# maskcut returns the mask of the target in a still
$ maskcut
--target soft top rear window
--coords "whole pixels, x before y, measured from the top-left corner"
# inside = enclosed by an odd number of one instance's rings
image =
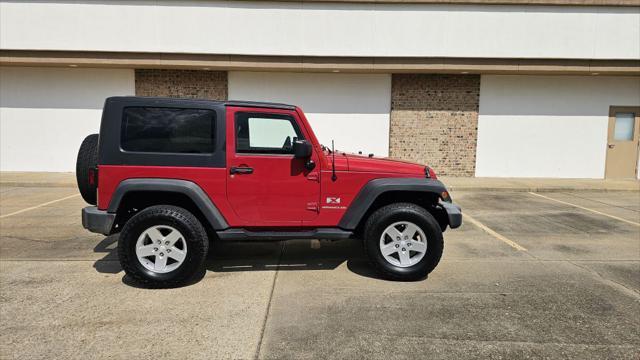
[[[121,138],[121,147],[123,151],[140,152],[171,153],[196,153],[209,154],[214,152],[215,114],[214,110],[186,108],[152,107],[124,107]]]

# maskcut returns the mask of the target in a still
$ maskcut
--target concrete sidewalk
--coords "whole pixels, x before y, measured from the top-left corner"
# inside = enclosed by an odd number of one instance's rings
[[[445,176],[438,178],[444,182],[450,191],[473,190],[497,191],[501,190],[520,191],[546,192],[580,190],[607,191],[640,191],[640,181],[631,179],[625,180],[579,179],[522,178],[485,178],[451,177]],[[0,172],[0,186],[34,187],[76,187],[75,173],[37,172]]]

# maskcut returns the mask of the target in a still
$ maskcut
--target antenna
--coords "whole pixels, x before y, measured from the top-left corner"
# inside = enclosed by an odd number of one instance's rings
[[[335,182],[337,179],[336,171],[335,166],[335,153],[334,144],[334,140],[332,140],[332,175],[331,179]]]

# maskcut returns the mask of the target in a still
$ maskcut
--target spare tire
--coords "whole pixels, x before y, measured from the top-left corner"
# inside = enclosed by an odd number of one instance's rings
[[[98,146],[99,134],[91,134],[84,139],[79,150],[76,165],[76,175],[78,187],[82,198],[88,203],[95,206],[97,202],[97,179],[95,176],[95,171],[97,171],[98,151]]]

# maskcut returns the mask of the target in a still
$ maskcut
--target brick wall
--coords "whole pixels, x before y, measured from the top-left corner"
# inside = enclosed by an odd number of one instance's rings
[[[474,176],[475,169],[480,80],[480,75],[394,74],[392,78],[392,91],[390,137],[390,156],[431,165],[439,175],[462,176]]]
[[[228,87],[227,72],[223,71],[178,70],[158,69],[137,69],[135,72],[135,90],[137,96],[151,96],[172,97],[195,98],[221,100],[226,100],[228,96]]]

